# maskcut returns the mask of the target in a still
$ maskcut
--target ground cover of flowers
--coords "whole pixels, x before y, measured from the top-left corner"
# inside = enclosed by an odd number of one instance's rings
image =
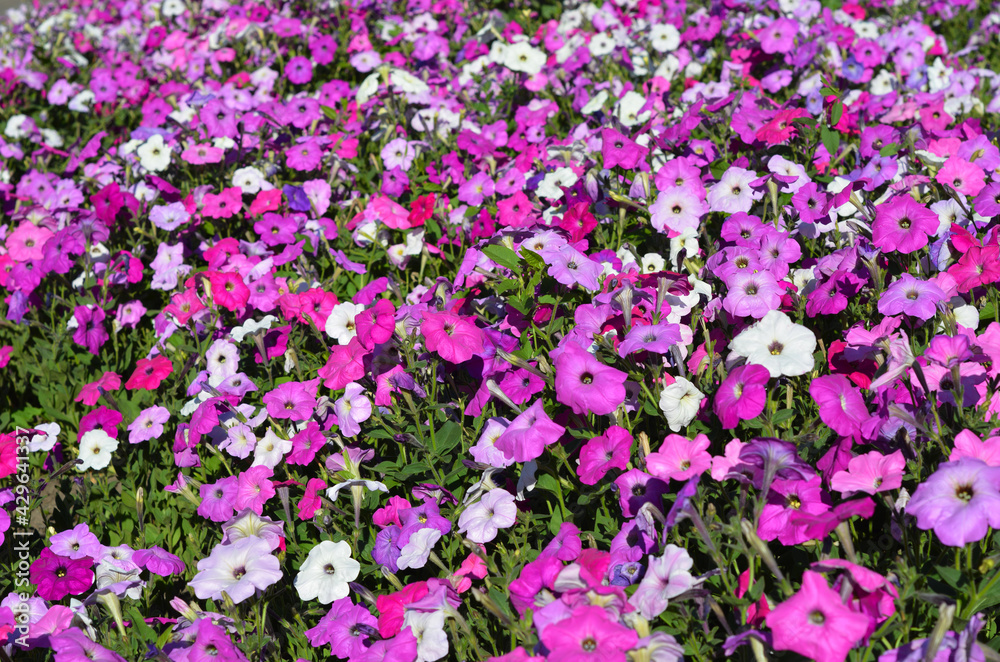
[[[1000,429],[1000,229],[1000,9],[987,2],[627,1],[579,4],[275,0],[261,2],[89,0],[11,10],[0,29],[0,477],[0,658],[58,660],[243,660],[672,662],[676,660],[1000,660]]]

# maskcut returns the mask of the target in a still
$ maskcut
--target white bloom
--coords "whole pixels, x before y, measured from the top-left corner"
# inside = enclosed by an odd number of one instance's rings
[[[546,58],[543,52],[533,47],[528,42],[522,42],[511,45],[506,49],[503,62],[504,66],[513,71],[522,72],[526,73],[532,76],[539,74],[546,62]]]
[[[44,128],[39,130],[42,135],[44,144],[57,149],[63,146],[64,142],[62,138],[58,132],[49,128]]]
[[[602,57],[611,53],[614,49],[616,45],[615,40],[609,35],[602,33],[597,33],[591,40],[588,46],[590,52],[593,57]]]
[[[586,104],[581,111],[582,114],[592,114],[602,109],[609,96],[608,92],[605,90],[601,90],[593,97]]]
[[[445,616],[444,611],[422,612],[414,610],[406,610],[403,623],[404,627],[409,626],[417,641],[417,655],[416,662],[433,662],[446,656],[449,651],[448,637],[444,630]]]
[[[4,135],[14,140],[19,140],[30,136],[33,125],[32,119],[23,114],[18,114],[13,116],[8,120],[4,130]]]
[[[113,452],[117,449],[119,444],[118,440],[107,434],[103,429],[96,428],[84,434],[80,441],[80,448],[78,458],[83,461],[76,467],[79,472],[88,469],[98,470],[106,468],[110,463]]]
[[[563,195],[562,188],[567,188],[572,186],[578,181],[579,177],[568,167],[562,167],[546,174],[536,191],[537,196],[552,199],[560,199]]]
[[[318,599],[321,604],[328,604],[345,597],[349,594],[348,583],[356,579],[360,571],[360,563],[352,558],[350,545],[344,541],[335,542],[326,540],[312,548],[293,582],[301,600]]]
[[[772,377],[802,375],[812,370],[814,366],[813,353],[816,347],[816,338],[812,331],[805,327],[794,323],[786,314],[776,310],[771,310],[761,320],[738,335],[731,344],[731,349],[735,354],[745,357],[749,363],[758,364],[768,368]]]
[[[429,92],[430,88],[425,82],[409,72],[401,69],[394,69],[390,75],[390,82],[406,95],[417,95]]]
[[[262,172],[256,168],[252,167],[244,167],[236,170],[233,174],[231,180],[232,185],[240,188],[244,194],[254,195],[261,190],[268,190],[273,187],[266,181]]]
[[[154,134],[136,150],[140,160],[141,165],[147,170],[151,172],[159,172],[167,169],[170,165],[172,149],[164,143],[162,135],[158,134]]]
[[[649,38],[651,47],[661,53],[670,52],[676,50],[680,44],[680,34],[676,27],[670,24],[657,24],[652,27],[649,32]]]
[[[660,255],[656,253],[648,253],[642,256],[641,269],[643,273],[653,273],[665,270],[665,259]]]
[[[238,372],[239,357],[238,350],[234,344],[224,339],[214,341],[206,352],[207,373],[215,380],[214,386]]]
[[[186,6],[182,0],[165,0],[161,7],[161,15],[165,17],[173,17],[182,15],[186,11]]]
[[[625,127],[630,127],[635,126],[648,120],[651,115],[651,111],[639,112],[646,102],[646,98],[642,95],[634,91],[628,91],[622,98],[619,103],[618,114],[619,119]]]
[[[371,491],[388,492],[388,488],[382,482],[367,480],[351,480],[342,482],[327,489],[326,494],[327,498],[332,501],[336,501],[339,494],[344,488],[363,487]]]
[[[231,337],[237,342],[241,342],[247,335],[251,334],[263,329],[270,329],[272,323],[278,320],[274,315],[267,315],[258,322],[251,319],[247,320],[243,325],[233,328],[230,333]]]
[[[379,80],[380,74],[377,72],[371,74],[362,82],[357,91],[356,96],[356,100],[359,105],[361,105],[368,101],[377,91],[379,86]]]
[[[28,447],[29,452],[48,451],[52,449],[58,439],[58,436],[61,431],[61,427],[56,423],[46,423],[34,426],[35,430],[44,433],[35,435],[29,440]]]
[[[258,440],[254,449],[254,460],[251,466],[263,465],[272,469],[279,464],[287,453],[291,452],[292,446],[292,441],[278,437],[270,427],[269,427],[262,439]]]
[[[412,230],[407,233],[405,237],[404,251],[404,255],[409,256],[419,255],[422,251],[424,246],[424,238],[425,232],[422,228],[418,230]]]
[[[357,334],[355,323],[355,317],[363,311],[363,306],[358,305],[351,302],[344,302],[334,306],[326,321],[325,330],[328,335],[333,338],[341,345],[347,345]]]
[[[426,564],[427,560],[437,541],[441,539],[442,533],[438,529],[431,527],[425,527],[414,532],[407,543],[401,550],[397,565],[400,570],[409,568],[416,569],[422,568]]]
[[[676,377],[674,383],[663,389],[659,401],[659,406],[666,417],[670,429],[674,432],[678,432],[691,422],[697,415],[700,404],[705,396],[689,381],[682,377]]]

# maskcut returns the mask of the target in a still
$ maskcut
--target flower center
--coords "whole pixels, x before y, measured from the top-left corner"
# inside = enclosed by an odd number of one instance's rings
[[[819,625],[823,625],[825,622],[825,616],[820,610],[815,610],[809,614],[809,620],[812,624]]]
[[[956,488],[955,493],[956,497],[964,502],[968,503],[973,497],[975,493],[972,485],[961,485]]]
[[[245,566],[239,566],[233,570],[233,577],[238,580],[242,578],[246,574],[246,570]]]
[[[768,347],[769,354],[776,356],[781,354],[784,348],[783,344],[776,340],[772,341]]]
[[[326,564],[324,567],[324,572],[328,575],[335,575],[336,573],[336,569],[334,565],[330,564]]]
[[[593,637],[588,637],[581,642],[581,645],[584,651],[589,653],[595,651],[597,647],[597,643]]]
[[[590,373],[584,373],[581,377],[581,382],[586,385],[589,385],[593,383],[593,375]]]
[[[902,229],[908,229],[911,227],[911,223],[910,219],[904,217],[904,218],[900,219],[899,223],[899,227]]]

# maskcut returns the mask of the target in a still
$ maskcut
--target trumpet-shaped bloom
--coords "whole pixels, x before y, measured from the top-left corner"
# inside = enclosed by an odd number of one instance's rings
[[[736,354],[747,358],[748,363],[759,364],[769,369],[771,377],[802,375],[812,370],[814,364],[813,353],[816,347],[816,338],[814,333],[805,327],[794,323],[786,314],[773,309],[765,315],[761,321],[746,329],[735,337],[729,348]]]
[[[300,599],[305,600],[318,599],[321,604],[328,604],[348,596],[349,592],[348,583],[356,579],[360,571],[360,563],[352,558],[350,545],[344,541],[333,542],[327,539],[312,548],[299,570],[294,583]]]
[[[497,439],[494,445],[507,457],[517,462],[527,462],[540,456],[547,445],[556,441],[564,434],[565,428],[552,421],[544,410],[543,401],[539,399],[514,419]]]
[[[923,483],[918,486],[906,507],[906,512],[916,517],[918,527],[925,530],[933,529],[938,538],[947,546],[961,547],[970,542],[978,542],[986,535],[988,527],[1000,528],[1000,468],[990,466],[978,459],[964,458],[954,462],[944,463]]]
[[[262,590],[282,579],[282,573],[278,559],[272,555],[270,546],[264,539],[256,537],[245,537],[227,545],[217,545],[208,558],[200,560],[197,565],[199,571],[190,583],[199,599],[221,600],[223,592],[227,593],[234,603],[239,603],[253,595],[256,590]]]
[[[627,374],[604,364],[574,341],[565,344],[555,361],[556,375],[555,384],[556,400],[568,406],[577,414],[584,415],[591,413],[602,415],[613,413],[625,399],[626,395],[624,384],[627,378]]]
[[[500,488],[496,488],[487,493],[476,503],[468,507],[459,518],[459,530],[467,535],[470,540],[480,544],[494,540],[499,529],[511,527],[516,522],[517,509],[513,495]]]

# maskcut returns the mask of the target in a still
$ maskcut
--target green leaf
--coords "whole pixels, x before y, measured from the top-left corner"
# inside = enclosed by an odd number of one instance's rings
[[[794,417],[795,415],[795,411],[791,409],[781,409],[775,413],[775,414],[772,418],[772,423],[776,425],[784,422]]]
[[[453,421],[449,421],[436,431],[435,436],[437,451],[438,455],[444,455],[461,443],[462,435],[462,427]]]
[[[944,582],[953,588],[960,589],[965,582],[962,571],[949,566],[935,566],[936,569]]]
[[[534,269],[540,271],[545,269],[546,265],[544,261],[540,255],[526,248],[521,247],[521,255],[529,265]]]
[[[880,156],[884,157],[893,156],[898,153],[901,147],[898,143],[892,143],[881,148],[880,152]]]
[[[842,117],[844,110],[844,104],[840,101],[838,101],[833,104],[831,111],[831,124],[835,126],[839,123]]]
[[[492,244],[483,247],[483,253],[496,263],[514,271],[518,271],[520,262],[516,253],[508,247],[498,244]]]
[[[820,131],[821,135],[821,139],[823,144],[832,159],[835,156],[839,148],[841,139],[840,134],[825,127],[821,127]]]
[[[821,89],[821,94],[824,96],[839,96],[836,90],[830,87],[825,87]]]
[[[336,120],[338,116],[337,110],[329,106],[321,105],[321,111],[327,118],[332,120]]]

